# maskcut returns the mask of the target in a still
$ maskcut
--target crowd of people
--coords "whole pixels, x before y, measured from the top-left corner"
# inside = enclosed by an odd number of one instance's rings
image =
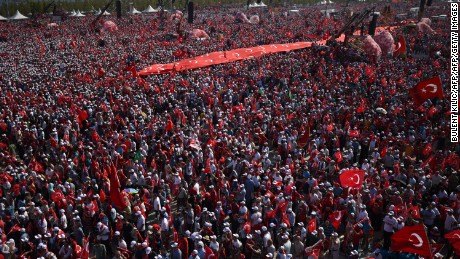
[[[29,22],[0,23],[0,32],[6,40],[0,43],[0,136],[0,213],[1,253],[4,258],[154,258],[191,259],[230,258],[396,258],[411,255],[390,251],[391,235],[405,226],[423,223],[432,244],[446,244],[434,256],[448,258],[455,255],[454,249],[443,236],[460,228],[459,145],[449,141],[449,28],[447,20],[432,20],[433,34],[421,33],[413,27],[403,26],[390,30],[394,38],[404,34],[407,44],[407,56],[402,58],[383,55],[379,60],[371,59],[358,48],[336,43],[203,68],[141,78],[135,72],[152,64],[165,63],[217,51],[276,43],[310,41],[313,35],[323,38],[333,35],[347,23],[346,15],[324,16],[318,7],[303,8],[297,13],[283,7],[245,11],[260,15],[260,24],[235,23],[235,14],[243,8],[197,8],[194,24],[171,20],[166,12],[150,16],[127,16],[115,21],[118,31],[102,32],[90,25],[95,16],[58,21],[58,27],[36,26]],[[436,98],[416,107],[407,91],[420,81],[437,75],[442,79],[445,98]],[[364,169],[366,177],[361,188],[342,188],[339,176],[344,169]],[[378,20],[392,26],[395,14],[409,11],[411,4],[392,4],[392,12]],[[211,38],[193,41],[185,32],[194,28],[204,29]],[[451,12],[445,3],[425,10],[427,17]],[[357,12],[367,8],[365,4],[352,3],[349,8]],[[422,57],[416,56],[414,51],[427,53]],[[377,11],[385,4],[376,4]]]

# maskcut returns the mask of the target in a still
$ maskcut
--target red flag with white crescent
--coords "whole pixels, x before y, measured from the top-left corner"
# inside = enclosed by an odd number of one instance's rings
[[[329,216],[330,221],[332,225],[333,225],[336,230],[338,229],[340,225],[345,212],[344,210],[340,211],[335,211],[331,214]]]
[[[393,56],[397,56],[403,54],[405,54],[407,49],[406,47],[406,43],[405,39],[403,35],[402,34],[399,38],[398,42],[396,43],[395,50],[393,53]]]
[[[429,99],[436,98],[436,97],[441,98],[443,98],[442,82],[439,76],[435,76],[432,78],[419,82],[416,86],[409,90],[409,94],[412,96],[415,106],[419,106]]]
[[[349,187],[361,189],[364,178],[364,170],[356,169],[351,169],[342,171],[340,176],[340,180],[342,187]]]
[[[419,206],[413,206],[409,208],[408,209],[408,214],[409,214],[415,219],[420,219],[420,211],[418,207]]]
[[[406,226],[392,235],[391,240],[392,240],[391,247],[392,251],[404,252],[417,254],[421,256],[431,258],[432,255],[428,238],[425,228],[423,224],[419,224],[414,226]]]
[[[447,234],[444,235],[445,238],[449,240],[449,242],[453,243],[460,242],[460,229],[458,230],[452,231]]]

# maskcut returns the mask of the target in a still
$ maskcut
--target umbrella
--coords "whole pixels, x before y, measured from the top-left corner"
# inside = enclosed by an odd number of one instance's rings
[[[131,188],[127,188],[122,191],[125,192],[129,194],[138,194],[138,190]]]

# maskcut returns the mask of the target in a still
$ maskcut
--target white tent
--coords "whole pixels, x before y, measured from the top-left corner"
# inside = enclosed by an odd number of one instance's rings
[[[152,13],[157,12],[161,9],[160,8],[156,9],[152,8],[150,5],[142,12],[147,13]]]
[[[8,19],[0,15],[0,21],[4,21],[8,20]]]
[[[131,9],[131,14],[139,14],[142,12],[138,11],[134,6],[132,10]]]
[[[329,0],[330,1],[326,0],[321,0],[321,1],[316,4],[319,5],[332,4],[335,2],[333,2]]]
[[[103,14],[104,16],[108,16],[111,15],[109,12],[105,11]],[[99,8],[99,11],[94,15],[98,15],[102,12]]]
[[[75,17],[85,17],[85,15],[84,15],[78,10],[75,15]]]
[[[13,16],[8,19],[14,20],[18,20],[27,19],[29,18],[23,15],[18,11],[13,15]]]
[[[68,15],[71,16],[75,16],[76,14],[75,10],[72,10],[70,14]]]
[[[267,7],[267,5],[262,2],[260,4],[256,2],[251,4],[250,3],[249,8],[260,7]]]

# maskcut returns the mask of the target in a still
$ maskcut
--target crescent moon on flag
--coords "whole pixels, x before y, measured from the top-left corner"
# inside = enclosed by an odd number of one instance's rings
[[[460,238],[460,234],[454,234],[453,237],[455,237]]]
[[[355,184],[359,184],[360,182],[360,176],[358,174],[354,174],[353,177],[354,180],[356,178]]]
[[[401,48],[401,44],[399,41],[397,44],[397,48],[394,50],[397,51]]]
[[[340,212],[339,210],[338,215],[336,218],[335,216],[335,220],[340,220],[341,218],[341,211]]]
[[[415,233],[414,233],[410,235],[409,240],[415,247],[421,247],[423,245],[423,241],[421,237],[419,237],[421,236]],[[413,242],[415,241],[413,239],[412,241],[412,236],[414,236],[418,242],[417,244]]]
[[[433,90],[429,92],[433,93],[436,93],[437,91],[437,85],[435,84],[429,84],[426,86],[431,86]]]

